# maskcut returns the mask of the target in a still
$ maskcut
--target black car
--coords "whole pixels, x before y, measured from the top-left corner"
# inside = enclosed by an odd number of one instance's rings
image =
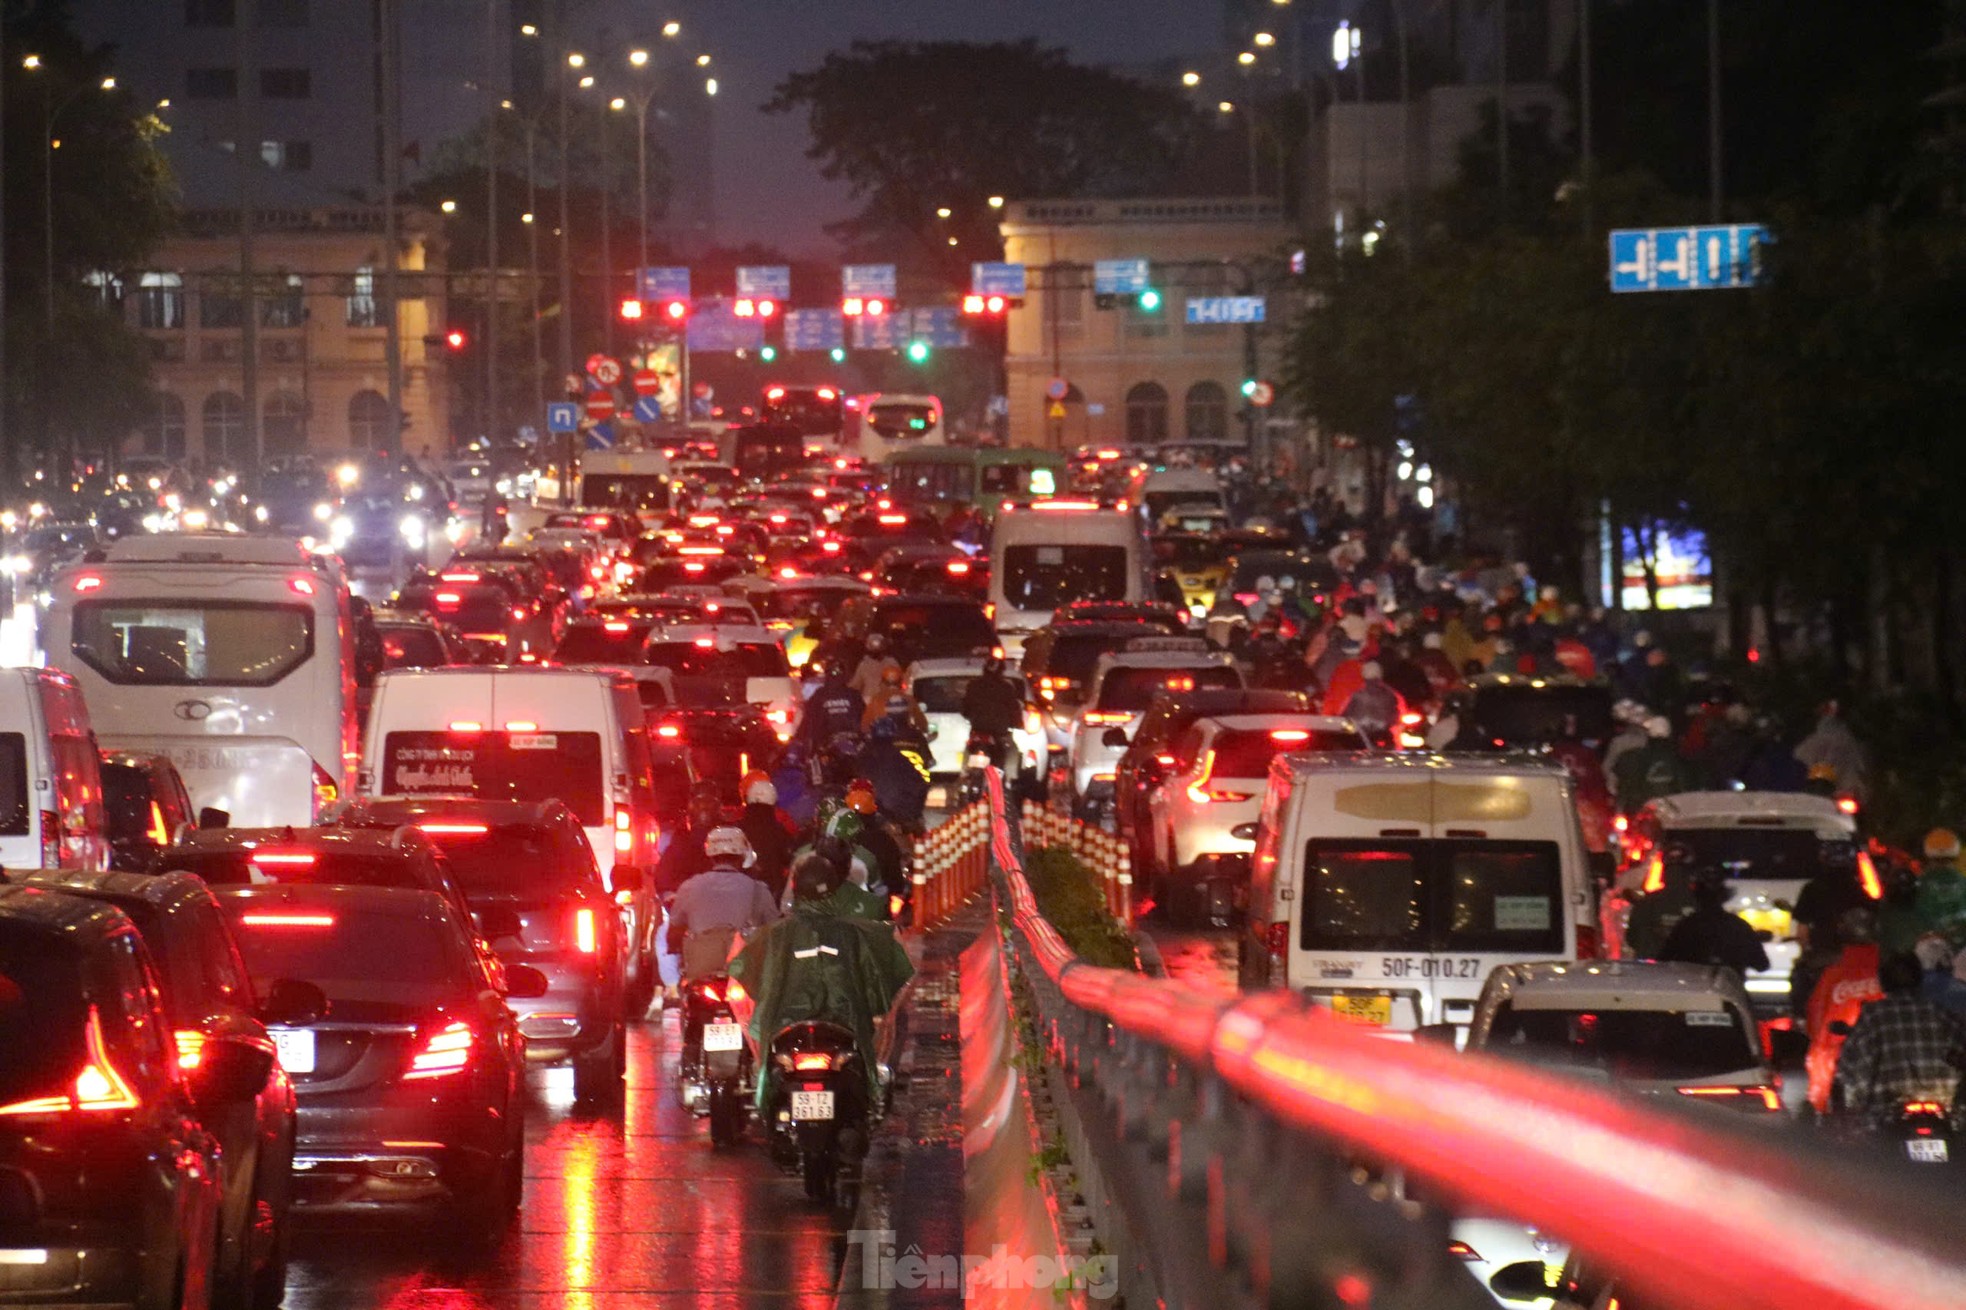
[[[0,886],[0,1229],[7,1247],[46,1252],[37,1262],[5,1266],[5,1297],[9,1302],[48,1305],[99,1304],[175,1310],[187,1289],[209,1289],[219,1246],[223,1167],[219,1139],[205,1126],[195,1097],[217,1098],[263,1085],[271,1060],[268,1050],[230,1037],[208,1043],[192,1080],[181,1069],[148,951],[131,919],[111,905],[32,887]]]
[[[523,1177],[524,1041],[504,993],[531,998],[546,993],[546,978],[527,966],[502,967],[475,950],[469,924],[441,894],[404,888],[300,885],[222,887],[215,892],[230,919],[284,1067],[295,1085],[300,1115],[294,1161],[296,1209],[318,1213],[439,1218],[468,1243],[490,1244],[504,1231],[519,1203]]]
[[[193,832],[161,856],[160,867],[194,873],[213,887],[276,883],[416,888],[436,892],[468,918],[471,906],[442,851],[422,832],[407,826],[391,832],[319,828],[226,828]]]
[[[983,603],[966,597],[926,594],[857,597],[840,606],[834,626],[839,637],[863,641],[870,635],[883,634],[891,651],[903,666],[921,660],[987,654],[999,646],[995,627]]]
[[[549,982],[545,996],[514,1004],[529,1064],[572,1066],[576,1099],[585,1102],[619,1097],[625,1073],[627,948],[624,928],[578,820],[564,803],[408,797],[357,801],[336,817],[337,826],[388,831],[413,824],[443,850],[484,933],[502,961],[536,967]]]
[[[257,1016],[251,984],[225,918],[205,882],[192,875],[47,871],[26,876],[25,884],[115,907],[128,917],[141,934],[155,967],[180,1071],[195,1081],[213,1044],[222,1040],[255,1048],[266,1056],[263,1080],[251,1094],[231,1097],[196,1095],[200,1118],[220,1142],[223,1190],[215,1300],[227,1306],[271,1310],[282,1301],[286,1278],[296,1105],[292,1082],[271,1058],[274,1044]]]
[[[379,611],[373,615],[376,629],[383,648],[383,668],[432,668],[472,663],[472,652],[456,629],[427,616]]]
[[[146,873],[156,870],[160,853],[196,823],[196,813],[178,771],[167,756],[153,753],[106,749],[99,752],[112,869]]]

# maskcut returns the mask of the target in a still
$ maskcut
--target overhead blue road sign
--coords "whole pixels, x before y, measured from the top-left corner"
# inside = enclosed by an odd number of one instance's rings
[[[1611,291],[1628,292],[1740,288],[1756,285],[1762,278],[1761,246],[1770,239],[1765,224],[1737,224],[1699,227],[1613,230],[1609,236]]]
[[[1266,321],[1266,298],[1261,296],[1191,298],[1186,303],[1185,322],[1189,324],[1259,324]]]
[[[912,326],[912,314],[902,311],[874,317],[857,317],[852,320],[852,347],[857,350],[874,350],[893,349],[906,342]]]
[[[891,299],[897,294],[896,266],[892,264],[843,265],[841,283],[843,297],[879,297]]]
[[[787,311],[784,316],[784,339],[786,349],[796,352],[824,352],[845,345],[845,337],[842,314],[836,309],[798,309]]]
[[[646,301],[673,299],[688,299],[691,295],[690,269],[686,267],[655,267],[638,269],[637,285],[640,298]]]
[[[970,290],[972,294],[1022,297],[1026,295],[1026,268],[1022,263],[978,262],[972,264],[972,280]]]
[[[920,307],[912,311],[908,339],[925,341],[932,347],[938,349],[960,348],[969,344],[969,337],[959,310],[953,306]]]
[[[589,451],[610,451],[615,445],[615,434],[611,423],[602,422],[587,430],[585,445]]]
[[[690,350],[717,353],[732,353],[739,350],[757,350],[763,346],[765,339],[765,321],[755,318],[739,318],[734,314],[732,301],[719,297],[697,302],[687,326],[687,337]]]
[[[636,399],[632,408],[633,417],[640,423],[659,423],[664,417],[661,402],[659,396],[648,396],[640,396]]]
[[[580,405],[574,402],[549,402],[546,407],[546,426],[549,433],[561,434],[574,432],[577,428],[580,416]]]
[[[736,271],[736,287],[738,296],[750,298],[766,298],[782,300],[790,296],[791,272],[789,266],[739,266]]]
[[[1150,267],[1147,259],[1096,260],[1094,268],[1094,294],[1135,295],[1150,287]]]

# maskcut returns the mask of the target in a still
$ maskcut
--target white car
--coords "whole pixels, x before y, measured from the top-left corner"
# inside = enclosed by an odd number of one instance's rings
[[[964,752],[971,730],[961,711],[964,696],[970,683],[981,674],[985,661],[981,656],[922,660],[909,665],[904,676],[904,687],[924,712],[930,732],[931,771],[936,777],[961,775],[965,766]],[[1018,767],[1023,777],[1035,776],[1045,756],[1047,746],[1044,727],[1035,709],[1029,707],[1028,691],[1018,675],[1008,675],[1023,696],[1027,705],[1023,724],[1010,734],[1018,752]]]
[[[1202,639],[1189,637],[1151,636],[1131,640],[1117,652],[1102,655],[1095,666],[1073,734],[1070,757],[1071,789],[1081,806],[1111,799],[1118,760],[1155,696],[1164,691],[1187,692],[1202,688],[1239,688],[1245,685],[1241,670],[1227,653],[1210,649]]]
[[[701,703],[722,695],[760,707],[781,741],[789,740],[802,705],[777,635],[761,626],[744,627],[696,623],[668,625],[651,631],[642,652],[645,663],[671,671],[673,693],[685,703]]]

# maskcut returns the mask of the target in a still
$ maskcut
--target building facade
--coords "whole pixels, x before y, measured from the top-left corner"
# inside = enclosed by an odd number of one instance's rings
[[[1029,289],[1023,304],[1007,313],[1006,373],[1010,442],[1066,449],[1083,444],[1229,439],[1244,436],[1242,382],[1263,377],[1269,351],[1264,328],[1239,324],[1187,322],[1189,300],[1269,294],[1270,318],[1286,317],[1275,293],[1291,228],[1274,200],[1242,198],[1031,201],[1008,204],[1001,227],[1008,261],[1026,264]],[[1111,308],[1101,308],[1093,283],[1097,260],[1147,259],[1150,286],[1160,294],[1159,307],[1145,310],[1133,296],[1112,297]],[[1063,380],[1064,400],[1054,402],[1047,393],[1055,380]]]

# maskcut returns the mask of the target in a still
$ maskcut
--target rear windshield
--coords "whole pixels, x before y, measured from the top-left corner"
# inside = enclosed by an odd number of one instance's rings
[[[725,556],[684,559],[670,559],[653,561],[644,569],[638,584],[641,590],[658,591],[674,586],[705,583],[718,583],[740,575],[748,570],[747,562]]]
[[[417,668],[442,667],[450,662],[449,653],[442,637],[439,633],[426,628],[397,628],[384,630],[381,634],[386,668]]]
[[[890,438],[913,438],[925,436],[936,424],[936,411],[934,407],[921,404],[883,403],[872,406],[867,413],[867,423],[880,436]]]
[[[1304,950],[1382,950],[1501,953],[1533,955],[1560,953],[1564,947],[1559,852],[1554,842],[1364,841],[1312,841],[1306,852],[1306,898],[1301,935]]]
[[[531,825],[479,825],[459,823],[446,825],[463,831],[426,831],[445,853],[466,894],[554,891],[597,884],[598,874],[591,865],[585,870],[569,865],[549,830]]]
[[[534,802],[557,799],[567,804],[585,828],[603,823],[605,774],[600,734],[591,732],[548,732],[514,733],[490,730],[471,734],[443,732],[390,732],[384,741],[382,793],[394,795],[464,794],[487,800]]]
[[[1158,521],[1170,510],[1178,506],[1201,505],[1220,507],[1223,503],[1220,491],[1212,489],[1146,491],[1143,496],[1143,504],[1150,521]]]
[[[1186,571],[1209,569],[1224,563],[1220,544],[1204,537],[1161,537],[1152,542],[1152,551],[1155,561],[1162,565]]]
[[[1253,592],[1259,580],[1268,577],[1279,587],[1315,586],[1317,578],[1312,561],[1305,558],[1282,552],[1258,552],[1253,554],[1238,555],[1234,560],[1229,582],[1230,590],[1237,592]]]
[[[267,686],[278,682],[308,660],[314,650],[314,616],[307,606],[263,603],[172,599],[153,601],[100,600],[79,602],[74,611],[72,643],[74,654],[112,684],[130,686]]]
[[[0,921],[0,1105],[57,1093],[66,1079],[73,1077],[82,1064],[86,1006],[78,960],[73,953],[26,926]]]
[[[21,732],[0,733],[0,836],[21,836],[29,833],[29,787],[25,737]]]
[[[151,797],[145,770],[137,765],[104,761],[99,767],[103,786],[105,814],[110,834],[117,838],[128,838],[146,834],[151,823],[149,809]],[[0,764],[0,774],[4,774],[4,764]],[[0,779],[0,788],[4,788],[4,779]],[[4,755],[4,747],[0,747],[0,755]]]
[[[940,646],[950,646],[967,641],[986,648],[994,645],[997,639],[994,626],[979,605],[957,604],[935,605],[912,605],[882,604],[873,615],[872,628],[886,633],[890,640],[904,643],[919,639],[931,641]]]
[[[1157,632],[1158,628],[1144,623],[1133,629],[1117,632],[1058,633],[1049,640],[1041,672],[1054,678],[1064,678],[1081,683],[1090,677],[1100,656],[1117,650],[1126,642],[1136,637]]]
[[[913,695],[925,713],[961,713],[965,694],[976,675],[958,675],[916,679],[912,684]],[[1024,689],[1021,680],[1010,679],[1021,695]]]
[[[1003,551],[1001,590],[1006,604],[1018,610],[1051,610],[1074,600],[1125,600],[1129,592],[1128,550],[1121,545],[1011,545]]]
[[[456,935],[426,918],[356,909],[343,904],[304,907],[231,900],[228,904],[237,940],[258,996],[268,996],[273,983],[287,978],[319,985],[330,1001],[330,1015],[337,1004],[414,1004],[449,998],[463,991],[468,974]]]
[[[1211,744],[1216,756],[1214,772],[1218,776],[1244,778],[1265,778],[1274,757],[1279,753],[1309,751],[1344,751],[1361,749],[1364,744],[1357,733],[1286,727],[1275,729],[1226,731],[1217,735]]]
[[[1606,686],[1533,686],[1485,686],[1475,692],[1473,717],[1480,736],[1512,745],[1525,745],[1573,737],[1586,741],[1603,741],[1610,735],[1612,694]]]
[[[739,643],[725,649],[698,646],[692,641],[665,641],[648,644],[642,661],[686,677],[751,677],[774,678],[790,676],[783,649],[775,643]]]
[[[1242,686],[1240,674],[1231,666],[1212,665],[1194,668],[1130,666],[1110,669],[1101,681],[1097,708],[1111,710],[1142,711],[1148,708],[1155,697],[1163,692],[1187,693],[1200,689],[1236,689]]]
[[[1610,1009],[1604,1010],[1518,1009],[1506,1001],[1496,1011],[1485,1050],[1558,1067],[1602,1072],[1617,1080],[1673,1080],[1702,1078],[1753,1069],[1759,1065],[1741,1015],[1733,1009],[1684,1011]]]
[[[1848,872],[1855,867],[1855,844],[1846,839],[1824,841],[1808,829],[1742,827],[1725,829],[1668,829],[1664,840],[1689,847],[1693,867],[1717,865],[1725,869],[1729,879],[1806,881],[1825,871]]]
[[[670,505],[670,481],[666,475],[646,474],[590,474],[583,474],[581,486],[582,503],[591,506],[621,506],[638,508],[667,509]]]
[[[787,588],[753,593],[750,600],[764,619],[792,619],[831,616],[855,591],[845,588],[816,588],[808,589]]]
[[[559,663],[602,662],[640,662],[640,647],[655,623],[614,620],[611,625],[581,624],[569,628],[554,652],[554,660]],[[607,629],[615,624],[621,625],[621,630],[613,631]]]
[[[210,885],[291,884],[392,887],[415,887],[424,885],[417,875],[417,866],[407,853],[328,851],[265,851],[265,858],[256,862],[253,857],[260,852],[239,848],[204,850],[194,846],[174,848],[166,853],[163,867],[195,873]]]

